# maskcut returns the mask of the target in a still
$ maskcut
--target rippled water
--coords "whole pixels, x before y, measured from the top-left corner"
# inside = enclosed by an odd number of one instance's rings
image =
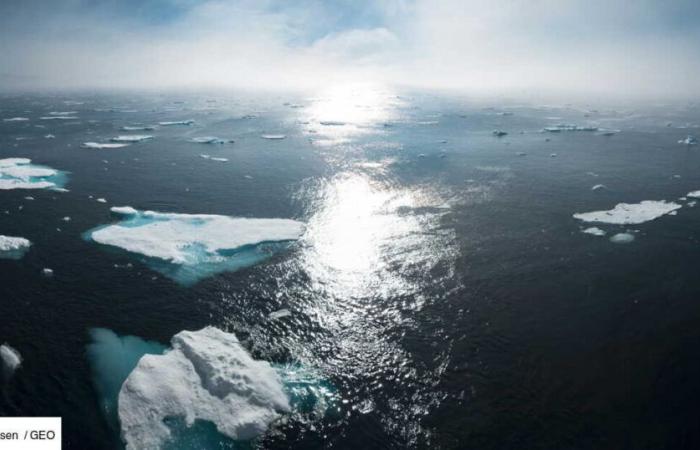
[[[677,144],[689,134],[700,134],[700,108],[695,105],[545,105],[502,100],[487,102],[421,93],[405,93],[372,86],[346,86],[307,95],[159,94],[4,96],[0,103],[0,118],[27,117],[28,121],[0,122],[0,157],[23,157],[67,173],[69,192],[15,190],[1,192],[0,234],[26,237],[34,243],[22,260],[0,260],[0,339],[23,353],[23,366],[0,387],[0,415],[63,415],[67,448],[120,448],[114,420],[102,413],[101,386],[94,381],[88,358],[91,329],[104,328],[166,345],[174,334],[212,324],[236,334],[253,356],[277,364],[312,368],[331,385],[338,401],[323,415],[298,410],[249,446],[265,448],[671,448],[699,442],[694,409],[698,399],[700,287],[696,273],[700,210],[679,197],[700,188],[700,148]],[[108,207],[129,205],[142,210],[302,220],[308,225],[302,239],[254,266],[211,276],[192,285],[182,285],[155,270],[140,256],[104,248],[80,238],[85,231],[115,220]],[[635,240],[624,245],[581,232],[587,225],[574,220],[573,213],[610,209],[620,202],[636,203],[648,199],[683,202],[678,214],[631,227],[606,226],[606,233],[633,233]],[[118,149],[81,149],[83,142],[102,142],[127,133],[119,128],[189,120],[195,124],[155,127],[152,139]],[[183,438],[206,448],[218,439],[224,448],[243,445],[219,437],[203,423]],[[77,119],[41,120],[52,112],[71,112]],[[544,131],[561,123],[599,129]],[[196,137],[217,137],[225,143],[199,144]],[[275,320],[268,315],[284,307],[292,314]],[[42,276],[44,266],[54,269],[54,277]],[[284,139],[264,139],[262,135],[284,135]]]

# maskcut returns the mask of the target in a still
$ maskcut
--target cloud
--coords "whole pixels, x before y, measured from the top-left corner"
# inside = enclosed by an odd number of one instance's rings
[[[679,0],[671,5],[658,1],[623,2],[596,0],[397,0],[367,1],[194,0],[106,1],[73,0],[59,4],[30,0],[0,8],[0,66],[6,68],[1,76],[5,86],[34,88],[222,86],[227,87],[310,87],[340,79],[365,79],[431,88],[447,88],[478,92],[561,92],[664,96],[697,96],[700,91],[697,55],[700,50],[700,25],[692,20],[700,11],[694,1]]]

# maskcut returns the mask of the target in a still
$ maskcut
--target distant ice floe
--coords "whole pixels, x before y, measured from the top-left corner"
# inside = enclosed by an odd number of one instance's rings
[[[697,145],[698,143],[698,141],[694,136],[688,135],[686,138],[678,141],[679,144],[688,145]]]
[[[173,126],[182,125],[187,126],[192,125],[196,122],[193,120],[183,120],[181,121],[169,121],[159,122],[160,127],[161,126]]]
[[[211,155],[205,154],[200,154],[200,157],[210,160],[220,162],[228,162],[228,160],[227,158],[219,157],[212,157]]]
[[[546,127],[542,131],[551,133],[568,132],[581,131],[588,132],[592,132],[599,131],[599,127],[589,126],[580,126],[572,124],[559,124],[554,126]]]
[[[234,335],[213,327],[207,327],[198,331],[182,331],[171,338],[171,348],[133,336],[119,336],[107,329],[94,329],[90,331],[92,342],[88,347],[87,354],[91,364],[94,382],[100,397],[102,409],[113,426],[121,428],[121,435],[128,449],[175,447],[180,448],[219,448],[221,440],[231,439],[248,441],[265,433],[273,423],[292,411],[312,417],[322,417],[337,399],[334,389],[313,371],[298,365],[273,365],[265,361],[253,359]],[[187,444],[179,440],[184,436]]]
[[[132,143],[141,142],[147,140],[153,139],[153,135],[122,135],[109,139],[113,142],[120,143]]]
[[[617,205],[611,210],[597,211],[585,213],[576,213],[572,217],[585,222],[596,222],[621,225],[635,224],[639,224],[656,219],[673,211],[680,209],[682,206],[673,202],[647,200],[636,204],[631,204],[621,203]]]
[[[50,115],[48,116],[44,116],[40,117],[40,120],[75,120],[79,119],[79,117],[71,115]]]
[[[10,118],[5,118],[4,117],[3,122],[17,122],[28,121],[31,119],[24,117],[14,117]]]
[[[603,236],[607,233],[605,231],[597,227],[591,227],[583,230],[582,231],[583,233],[590,234],[596,236]]]
[[[0,235],[0,259],[21,259],[31,246],[31,242],[27,238]]]
[[[120,223],[99,227],[87,232],[84,237],[100,244],[116,247],[145,256],[150,267],[185,285],[193,283],[202,278],[226,271],[232,271],[255,264],[267,258],[301,236],[305,227],[303,223],[288,219],[274,219],[240,218],[219,215],[164,213],[149,211],[140,211],[128,206],[110,208],[113,213],[125,216]]]
[[[220,144],[231,143],[234,141],[232,140],[227,140],[212,136],[206,136],[204,137],[195,137],[190,139],[190,142],[204,144]]]
[[[155,130],[155,126],[124,126],[119,129],[122,131],[151,131]]]
[[[605,185],[601,184],[596,184],[590,189],[594,191],[605,189],[607,189],[607,187]]]
[[[106,143],[90,142],[86,142],[81,145],[81,147],[91,149],[114,149],[126,147],[130,145],[129,143]]]
[[[7,158],[5,159],[0,159],[0,190],[23,189],[50,189],[59,190],[63,188],[66,178],[63,172],[44,166],[32,164],[30,159],[24,158]]]
[[[700,198],[700,190],[696,190],[698,191],[693,191],[686,194],[686,197],[696,198]]]
[[[614,243],[623,244],[630,243],[634,241],[635,240],[635,236],[633,234],[629,233],[618,233],[610,237],[610,241]]]
[[[264,134],[260,136],[262,137],[260,138],[271,140],[278,140],[285,139],[286,137],[286,135],[282,134]]]
[[[21,354],[15,349],[5,342],[4,344],[0,345],[0,362],[2,362],[3,371],[6,376],[12,375],[17,369],[21,366],[22,360]]]

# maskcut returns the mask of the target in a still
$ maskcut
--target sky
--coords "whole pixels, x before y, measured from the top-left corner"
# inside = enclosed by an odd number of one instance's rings
[[[197,87],[263,89],[311,88],[325,84],[349,82],[371,82],[476,93],[559,92],[565,93],[688,98],[700,98],[700,0],[685,0],[299,0],[1,0],[0,5],[0,89],[150,88]]]

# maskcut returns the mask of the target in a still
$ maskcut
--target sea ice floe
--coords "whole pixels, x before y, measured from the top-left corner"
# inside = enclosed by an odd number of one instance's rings
[[[5,259],[20,259],[29,250],[31,243],[28,239],[21,237],[17,237],[0,235],[0,258]]]
[[[227,140],[212,136],[205,136],[203,137],[195,137],[190,139],[190,142],[204,144],[222,144],[234,142],[231,140]]]
[[[49,268],[43,268],[42,271],[42,275],[44,275],[46,277],[52,277],[54,273],[53,269]]]
[[[600,129],[598,127],[588,126],[579,126],[572,124],[560,124],[544,128],[543,131],[553,133],[563,132],[570,131],[586,131],[590,132],[597,131]]]
[[[151,135],[121,135],[110,139],[112,142],[123,143],[134,143],[152,139],[154,137]]]
[[[104,198],[97,198],[96,201],[100,203],[107,203],[107,200]]]
[[[228,162],[228,160],[227,158],[219,157],[212,157],[211,155],[205,154],[200,154],[200,158],[201,156],[202,158],[214,161],[223,162]]]
[[[23,117],[14,117],[10,118],[6,118],[2,120],[5,122],[14,122],[29,121],[29,118]]]
[[[576,213],[572,217],[585,222],[596,222],[623,225],[632,224],[639,224],[653,220],[681,208],[679,204],[672,202],[647,200],[636,204],[631,204],[621,203],[617,205],[611,210],[607,210],[584,213]]]
[[[260,138],[271,140],[278,140],[285,139],[286,137],[286,135],[282,134],[264,134],[260,136],[262,137]]]
[[[124,126],[120,128],[120,130],[125,131],[151,131],[155,130],[155,126]]]
[[[114,149],[126,147],[131,144],[125,143],[106,143],[90,142],[86,142],[82,144],[82,148],[95,149]]]
[[[291,312],[288,309],[284,308],[270,313],[267,317],[271,320],[277,320],[282,318],[285,317],[291,316]]]
[[[607,233],[605,231],[597,227],[590,227],[583,230],[582,231],[583,233],[590,234],[596,236],[603,236]]]
[[[21,354],[15,349],[5,342],[4,344],[0,345],[0,361],[2,362],[3,370],[6,375],[10,375],[17,369],[21,366],[22,360]]]
[[[65,173],[45,166],[31,164],[31,160],[26,158],[7,158],[5,159],[0,159],[0,190],[21,189],[51,189],[58,190],[62,188],[66,180]]]
[[[98,243],[120,248],[147,257],[147,263],[153,268],[183,284],[190,284],[202,278],[224,271],[232,271],[258,263],[287,246],[289,242],[298,239],[304,231],[304,224],[290,219],[274,219],[240,218],[219,215],[164,213],[149,211],[140,211],[130,207],[112,207],[111,212],[125,216],[120,223],[100,227],[86,232],[85,237]]]
[[[188,126],[194,124],[194,120],[184,120],[180,121],[169,121],[159,122],[159,125],[164,126],[171,126],[184,125]]]
[[[119,393],[118,409],[122,435],[128,449],[159,448],[171,438],[171,429],[166,423],[166,419],[182,419],[187,427],[193,426],[196,420],[213,423],[220,433],[235,440],[249,440],[262,434],[284,413],[291,412],[291,405],[280,376],[268,362],[253,359],[241,345],[236,336],[213,327],[207,327],[196,332],[183,331],[174,336],[171,341],[172,349],[161,355],[148,354],[143,356],[124,382]]]
[[[619,243],[621,244],[630,243],[635,240],[635,236],[633,234],[629,233],[618,233],[610,237],[610,241],[614,243]]]
[[[700,190],[696,190],[698,191],[693,191],[686,194],[686,197],[696,198],[700,198]]]
[[[698,143],[697,139],[694,136],[688,135],[686,138],[678,141],[679,144],[688,145],[697,145]]]

